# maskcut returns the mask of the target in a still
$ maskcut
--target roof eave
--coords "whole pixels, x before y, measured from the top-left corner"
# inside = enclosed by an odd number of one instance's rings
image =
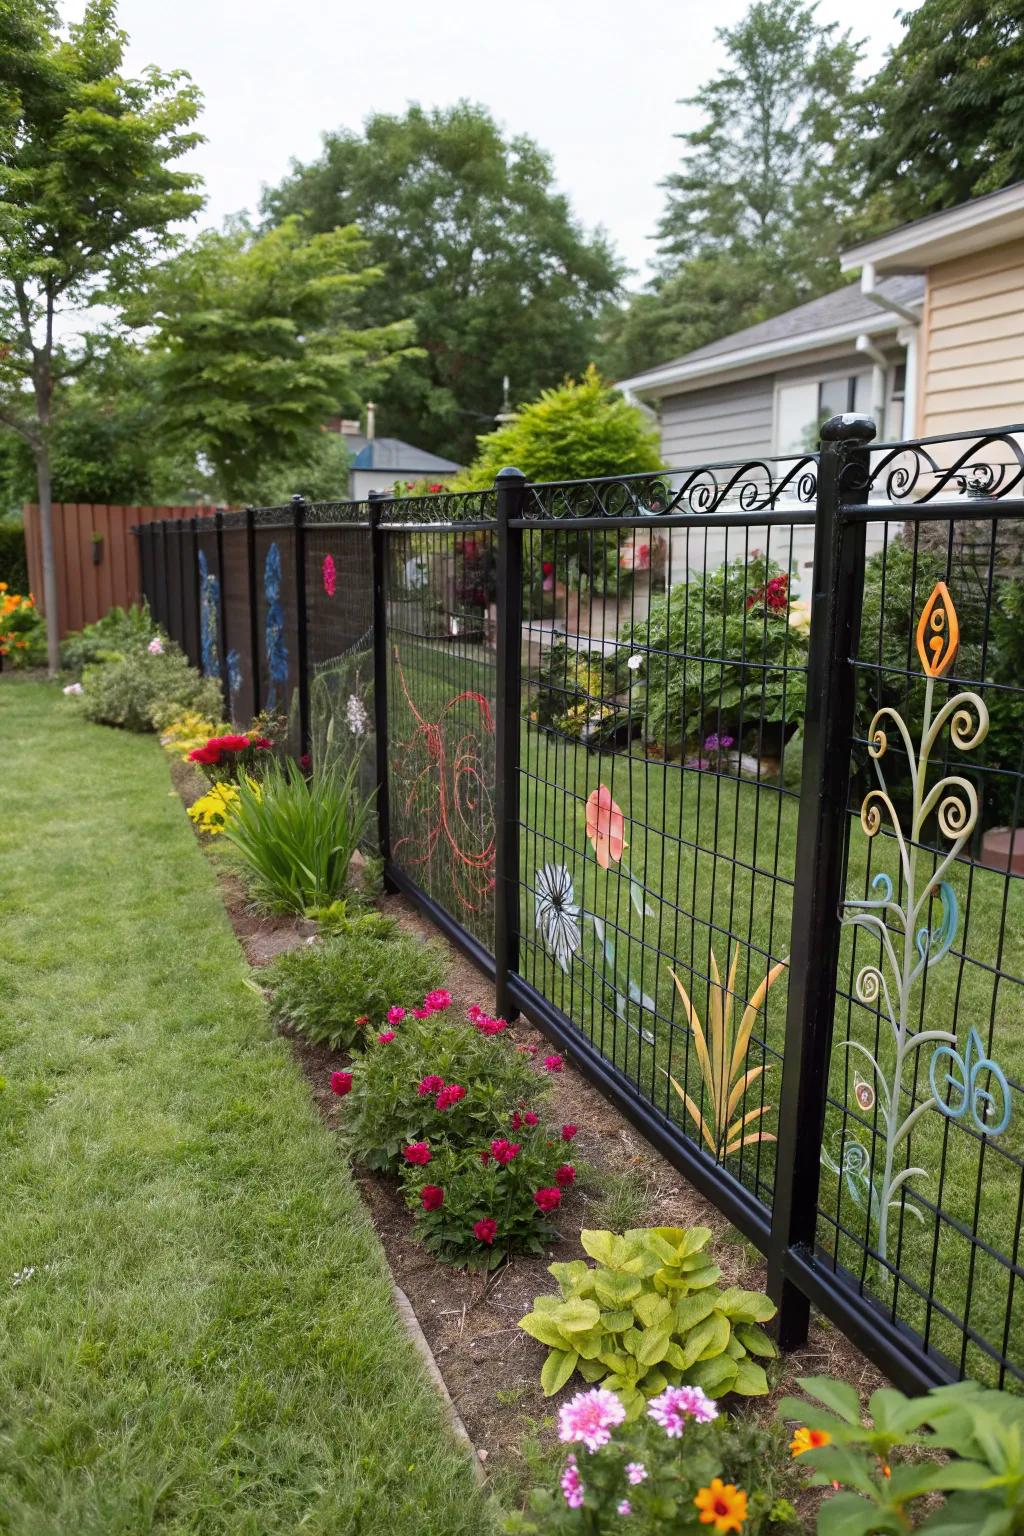
[[[871,262],[878,276],[923,271],[930,266],[1024,237],[1024,185],[1023,181],[990,195],[905,226],[840,254],[840,265],[842,272],[852,272]]]

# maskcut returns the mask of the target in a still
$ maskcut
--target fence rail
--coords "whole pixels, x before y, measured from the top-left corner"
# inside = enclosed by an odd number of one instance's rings
[[[525,1011],[764,1253],[785,1347],[804,1341],[812,1303],[837,1322],[890,1376],[911,1389],[966,1375],[1009,1386],[1024,1384],[1024,1124],[1024,687],[1024,427],[879,446],[865,417],[828,422],[817,454],[542,486],[506,469],[491,492],[266,508],[139,529],[143,586],[155,615],[206,672],[220,677],[232,718],[288,709],[295,750],[321,762],[357,754],[376,797],[385,873],[494,980],[500,1009]]]

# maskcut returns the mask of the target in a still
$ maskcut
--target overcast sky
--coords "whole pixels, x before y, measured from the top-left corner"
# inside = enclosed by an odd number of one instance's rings
[[[679,147],[671,135],[693,124],[693,115],[679,105],[723,60],[714,28],[735,23],[748,7],[742,0],[474,0],[169,0],[120,0],[119,21],[131,38],[128,67],[134,73],[148,63],[186,69],[204,92],[205,109],[199,126],[208,140],[193,156],[208,193],[203,222],[219,223],[226,214],[257,207],[262,184],[280,181],[292,158],[315,158],[323,131],[343,125],[357,130],[371,110],[401,112],[409,101],[442,106],[464,96],[486,104],[509,132],[529,134],[552,154],[558,183],[586,225],[603,225],[624,257],[642,277],[664,197],[657,184],[677,162]],[[859,5],[820,0],[820,17],[849,25],[868,40],[868,62],[873,68],[900,33],[896,0],[860,0]],[[68,20],[80,17],[85,0],[65,0],[61,11]]]

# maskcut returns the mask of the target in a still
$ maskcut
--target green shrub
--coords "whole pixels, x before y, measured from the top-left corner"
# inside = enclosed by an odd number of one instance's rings
[[[160,730],[192,709],[207,717],[217,717],[223,706],[221,689],[216,679],[203,677],[172,642],[167,641],[161,654],[151,655],[144,649],[131,651],[114,660],[86,667],[82,681],[82,705],[88,719],[140,732]]]
[[[754,1357],[773,1358],[777,1349],[759,1325],[773,1318],[776,1307],[761,1293],[717,1286],[721,1271],[703,1252],[712,1235],[709,1229],[656,1227],[629,1231],[622,1237],[606,1231],[582,1231],[581,1244],[598,1265],[593,1269],[581,1260],[549,1266],[561,1295],[535,1298],[535,1310],[520,1321],[522,1329],[550,1348],[540,1381],[547,1396],[558,1392],[577,1370],[587,1382],[600,1384],[619,1394],[630,1417],[639,1416],[647,1399],[674,1385],[698,1386],[714,1398],[730,1392],[758,1396],[769,1391],[764,1369]]]
[[[451,1147],[479,1146],[511,1130],[511,1116],[519,1107],[538,1108],[549,1086],[532,1067],[528,1056],[516,1050],[504,1034],[484,1034],[467,1022],[436,1015],[423,1020],[406,1019],[394,1026],[394,1038],[385,1045],[374,1044],[354,1073],[346,1118],[352,1154],[370,1169],[395,1169],[401,1165],[403,1147],[425,1139],[433,1145],[443,1138]],[[437,1108],[441,1086],[463,1088],[466,1092],[445,1108]]]
[[[29,576],[23,522],[5,518],[0,520],[0,581],[6,582],[10,592],[27,593],[29,589]]]
[[[117,658],[133,652],[143,651],[152,639],[162,633],[151,617],[147,604],[125,608],[115,606],[101,619],[65,636],[60,645],[61,664],[64,669],[80,675],[88,665]],[[218,719],[221,706],[213,713]]]
[[[642,709],[633,703],[632,676],[625,664],[625,652],[619,647],[614,657],[606,657],[599,647],[589,650],[580,645],[555,640],[547,650],[537,672],[536,707],[532,719],[539,725],[594,747],[628,739],[632,733],[634,721],[642,718]]]
[[[443,981],[447,956],[438,944],[425,944],[406,935],[394,935],[394,920],[372,911],[354,919],[331,936],[283,955],[269,968],[273,1014],[279,1022],[286,1023],[312,1042],[346,1050],[359,1040],[364,1029],[355,1020],[366,1017],[381,1030],[388,1010],[393,1004],[410,1008]]]
[[[344,893],[350,865],[372,807],[372,800],[359,801],[356,791],[357,760],[345,771],[335,767],[319,770],[308,780],[297,764],[289,760],[283,766],[271,761],[259,783],[242,778],[238,784],[238,799],[224,834],[242,859],[253,894],[271,909],[301,913],[327,905]]]

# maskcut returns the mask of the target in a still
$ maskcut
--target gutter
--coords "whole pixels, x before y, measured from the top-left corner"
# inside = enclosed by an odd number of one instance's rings
[[[906,348],[904,399],[904,418],[899,437],[915,436],[919,428],[917,402],[917,380],[921,314],[878,290],[876,283],[875,264],[867,260],[862,267],[861,288],[863,295],[881,308],[900,317],[905,323],[898,334],[898,339]],[[874,363],[872,393],[874,399],[882,398],[881,414],[876,418],[881,436],[885,436],[884,389],[884,371],[879,385],[878,375],[884,359],[865,333],[857,337],[856,348],[870,357]]]

